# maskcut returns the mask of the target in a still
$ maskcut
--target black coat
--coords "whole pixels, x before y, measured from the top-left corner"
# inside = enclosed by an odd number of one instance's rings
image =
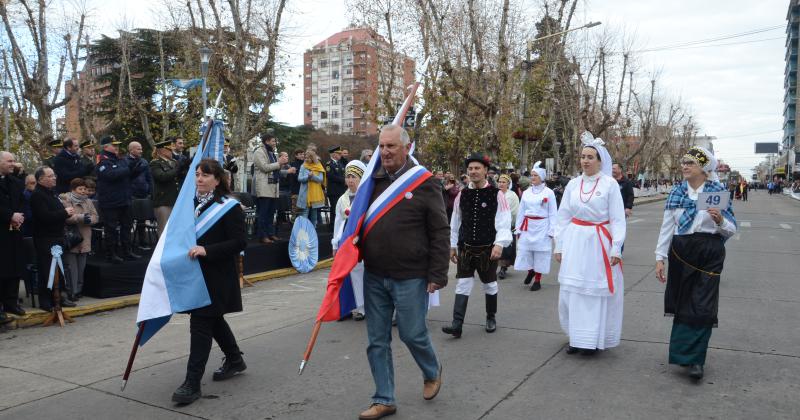
[[[24,274],[25,257],[21,230],[9,230],[11,219],[14,213],[24,213],[24,185],[20,180],[13,176],[5,176],[0,181],[0,250],[0,265],[2,272],[0,272],[0,277],[19,277]]]
[[[200,316],[220,316],[227,313],[242,311],[242,301],[239,283],[238,260],[241,251],[246,248],[245,220],[243,211],[240,206],[236,206],[231,209],[207,231],[204,235],[197,239],[197,244],[204,247],[207,255],[199,258],[201,268],[211,300],[210,305],[191,311],[192,314]],[[200,210],[205,210],[207,206]]]
[[[325,167],[327,175],[327,194],[331,199],[330,207],[334,208],[339,197],[341,197],[347,189],[345,182],[344,166],[343,168],[338,161],[330,160],[326,163]]]
[[[66,219],[69,217],[61,201],[55,191],[38,185],[31,196],[30,206],[34,220],[33,237],[37,240],[40,238],[56,238],[63,239]]]
[[[54,157],[52,162],[54,171],[57,177],[56,192],[63,193],[70,191],[70,184],[73,179],[78,178],[82,178],[90,174],[93,168],[84,162],[79,155],[71,155],[64,148],[60,153]]]
[[[633,188],[633,184],[627,177],[623,176],[620,180],[617,180],[623,200],[625,210],[626,209],[632,209],[635,201],[635,196]]]

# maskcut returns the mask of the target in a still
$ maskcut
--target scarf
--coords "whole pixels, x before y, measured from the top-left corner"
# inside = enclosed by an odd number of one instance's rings
[[[688,191],[688,181],[685,180],[673,188],[668,197],[666,203],[666,209],[671,210],[680,208],[685,209],[678,222],[678,234],[686,234],[689,230],[698,211],[696,207],[696,200],[692,200],[689,196]],[[726,191],[725,187],[718,182],[710,181],[705,181],[703,192],[722,192]],[[732,203],[729,201],[728,207],[720,212],[723,216],[734,224],[738,226],[733,212]]]
[[[214,191],[207,192],[209,193],[204,193],[196,192],[196,199],[198,203],[195,209],[195,218],[199,217],[201,211],[207,204],[213,200],[214,196]]]
[[[323,177],[323,181],[322,184],[314,182],[307,182],[307,187],[306,202],[308,206],[316,204],[324,204],[325,200],[325,194],[323,188],[327,183],[325,168],[319,162],[313,163],[304,162],[303,166],[312,173],[321,173]]]
[[[73,192],[68,192],[67,196],[70,202],[74,205],[81,205],[86,201],[88,197],[84,195],[77,194]]]
[[[277,157],[274,151],[270,145],[264,143],[264,145],[269,163],[277,163]],[[271,172],[271,176],[277,185],[279,183],[280,171],[276,170]]]

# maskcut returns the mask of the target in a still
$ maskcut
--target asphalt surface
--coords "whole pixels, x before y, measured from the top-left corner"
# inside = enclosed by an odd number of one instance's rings
[[[800,332],[797,315],[800,311],[800,201],[753,191],[748,202],[734,203],[741,231],[727,243],[727,257],[722,279],[718,329],[713,331],[704,380],[694,385],[680,369],[666,363],[671,319],[663,317],[663,286],[656,281],[653,269],[655,244],[664,203],[638,206],[629,220],[625,254],[625,313],[622,345],[593,357],[565,355],[566,339],[557,322],[557,263],[537,293],[522,285],[523,273],[514,273],[500,284],[498,331],[491,335],[483,332],[484,304],[477,285],[471,300],[463,339],[454,340],[439,331],[451,318],[454,283],[443,290],[442,305],[429,312],[429,327],[444,368],[444,388],[435,400],[423,401],[421,374],[395,333],[394,352],[398,413],[392,419],[456,419],[741,418],[800,419]],[[368,406],[373,387],[365,354],[366,342],[365,322],[348,321],[324,324],[312,360],[301,377],[296,372],[325,288],[327,270],[259,283],[244,291],[245,312],[228,317],[249,367],[245,373],[225,382],[211,382],[211,372],[221,363],[221,353],[214,347],[203,383],[204,398],[186,407],[170,403],[171,394],[183,380],[188,352],[188,317],[179,314],[139,352],[127,390],[120,391],[121,377],[135,333],[135,307],[83,317],[66,327],[33,327],[0,334],[0,419],[352,419]]]

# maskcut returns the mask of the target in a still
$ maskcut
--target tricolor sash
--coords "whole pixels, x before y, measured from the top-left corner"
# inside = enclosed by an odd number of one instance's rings
[[[362,237],[365,237],[378,220],[392,208],[405,198],[411,198],[411,192],[433,175],[424,166],[416,165],[411,168],[397,179],[382,193],[381,193],[369,207],[366,213]]]
[[[232,208],[240,204],[238,201],[232,198],[227,197],[223,199],[222,203],[214,202],[195,219],[195,229],[197,238],[199,238],[203,235]]]

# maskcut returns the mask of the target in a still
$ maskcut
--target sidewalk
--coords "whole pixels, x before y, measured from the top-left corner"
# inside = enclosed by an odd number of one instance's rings
[[[138,305],[140,296],[139,294],[111,298],[98,299],[87,297],[81,299],[86,303],[80,303],[78,306],[70,308],[63,308],[63,312],[73,318],[91,314],[123,308]],[[0,328],[10,330],[40,325],[46,320],[50,313],[37,308],[26,308],[26,314],[22,316],[9,315],[13,320]],[[299,273],[292,267],[247,275],[244,275],[245,283],[249,282],[252,283],[295,275]],[[330,258],[319,262],[315,267],[314,271],[330,267],[334,259]],[[246,283],[244,287],[249,287]]]

